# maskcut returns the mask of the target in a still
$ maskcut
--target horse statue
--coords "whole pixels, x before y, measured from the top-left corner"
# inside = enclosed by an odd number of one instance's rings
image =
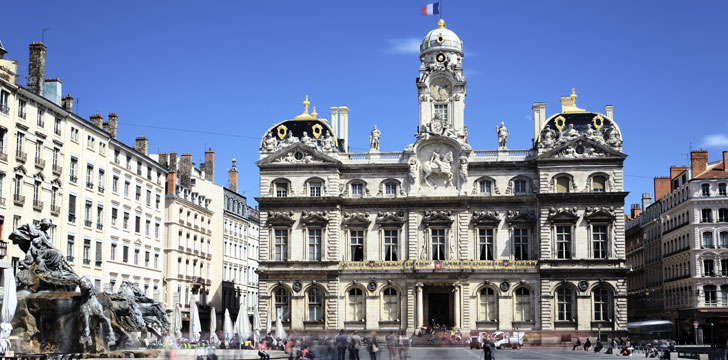
[[[431,186],[436,186],[428,180],[431,175],[440,175],[446,177],[446,185],[453,185],[452,181],[453,175],[451,168],[453,160],[453,155],[451,151],[446,155],[439,154],[436,150],[432,154],[430,161],[425,162],[422,164],[422,168],[425,174],[423,180]]]

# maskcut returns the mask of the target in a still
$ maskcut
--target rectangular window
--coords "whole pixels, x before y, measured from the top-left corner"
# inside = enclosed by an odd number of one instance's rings
[[[112,181],[112,190],[114,193],[118,193],[118,187],[119,177],[118,175],[114,175]]]
[[[116,251],[117,245],[116,243],[112,243],[111,245],[110,254],[110,260],[115,261],[116,255]]]
[[[702,184],[701,186],[701,190],[702,196],[703,196],[707,197],[710,196],[710,185],[708,184]]]
[[[712,210],[710,209],[702,209],[701,212],[701,222],[704,223],[712,223],[713,221],[712,214]]]
[[[97,205],[97,227],[100,231],[102,229],[103,225],[103,206],[101,205]]]
[[[275,229],[275,261],[287,261],[288,249],[288,229]]]
[[[397,183],[393,182],[389,182],[385,184],[385,195],[388,196],[396,196],[397,190]]]
[[[142,174],[142,165],[141,161],[137,161],[137,175],[141,176]]]
[[[159,209],[161,200],[161,196],[158,194],[156,194],[155,204],[155,208],[158,209]]]
[[[359,183],[353,183],[355,184],[351,184],[351,194],[354,196],[362,196],[363,192],[363,184]]]
[[[52,157],[52,166],[54,171],[56,171],[57,168],[58,170],[58,162],[60,153],[60,149],[55,147],[53,148]]]
[[[478,229],[479,237],[479,260],[494,260],[494,244],[493,229]]]
[[[145,255],[144,264],[145,267],[149,267],[151,258],[150,253],[150,251],[145,251]]]
[[[704,260],[703,263],[703,276],[708,277],[715,276],[714,269],[714,261],[712,260]]]
[[[98,267],[102,266],[102,253],[103,249],[101,240],[96,242],[95,257],[95,266]]]
[[[68,221],[73,223],[74,221],[75,223],[76,215],[76,210],[75,212],[76,206],[76,196],[70,193],[69,198]]]
[[[89,265],[90,263],[90,251],[91,243],[90,239],[85,239],[84,241],[82,258],[83,260],[83,264],[85,265]]]
[[[139,265],[139,259],[140,249],[136,248],[134,252],[134,265]]]
[[[448,112],[448,105],[446,104],[435,104],[434,107],[434,114],[435,116],[439,115],[440,119],[444,121],[448,121],[449,123]]]
[[[148,236],[150,235],[151,221],[152,220],[147,219],[145,225],[145,235]]]
[[[702,235],[702,246],[705,248],[712,248],[713,246],[713,236],[712,232],[704,232]]]
[[[94,188],[93,187],[93,165],[88,164],[87,166],[86,181],[86,187],[90,189]]]
[[[398,230],[394,229],[383,229],[384,237],[384,261],[398,261]]]
[[[283,182],[280,182],[275,184],[276,192],[276,197],[287,197],[288,190],[287,183]]]
[[[128,212],[124,212],[123,223],[123,227],[126,231],[128,228],[128,226],[130,215]]]
[[[39,127],[43,127],[44,125],[44,110],[40,108],[38,108],[37,113],[37,124]]]
[[[137,202],[140,201],[141,197],[141,186],[139,185],[136,186],[135,198]]]
[[[571,226],[556,226],[556,233],[557,259],[571,259]]]
[[[36,141],[36,145],[35,152],[36,152],[35,157],[35,163],[38,164],[43,163],[43,145],[42,141]]]
[[[492,191],[492,185],[491,181],[487,180],[483,180],[479,182],[480,194],[490,195]]]
[[[4,113],[5,115],[9,114],[9,92],[4,90],[0,91],[0,112]]]
[[[517,228],[513,230],[514,236],[514,260],[530,260],[529,249],[529,230],[524,228]]]
[[[159,258],[159,254],[157,253],[155,253],[154,256],[154,269],[158,269]],[[209,267],[208,268],[209,270]]]
[[[70,161],[70,172],[69,170],[70,176],[70,180],[73,184],[77,182],[77,174],[78,160],[74,157],[72,157]]]
[[[124,196],[127,197],[129,196],[130,181],[126,180],[124,186]]]
[[[88,227],[92,226],[92,219],[91,221],[92,215],[92,203],[91,201],[87,201],[85,202],[84,213],[84,225]]]
[[[445,247],[446,249],[445,240],[445,229],[431,229],[431,250],[432,260],[446,260],[445,253]]]
[[[592,242],[593,256],[596,259],[607,259],[607,225],[594,225],[593,228],[593,238]]]
[[[159,223],[155,223],[155,239],[159,239],[160,235],[160,225]]]
[[[59,118],[55,118],[54,125],[54,134],[60,136],[61,134],[61,119]]]
[[[320,197],[321,195],[321,182],[315,181],[313,181],[309,183],[309,188],[310,196],[313,197]]]
[[[119,149],[115,149],[114,152],[114,162],[117,164],[119,164],[120,160],[120,151]]]
[[[322,247],[321,249],[322,241],[322,229],[309,229],[308,232],[309,237],[308,242],[308,247],[309,253],[308,259],[315,261],[320,261],[322,257]]]
[[[137,215],[135,218],[135,231],[136,233],[140,233],[141,229],[141,217]]]
[[[74,256],[73,258],[74,250],[74,235],[68,235],[67,240],[67,250],[66,255],[67,259],[69,262],[73,262]]]
[[[129,247],[128,245],[124,245],[123,247],[122,260],[123,262],[127,263],[129,259],[128,260],[129,251]]]
[[[105,172],[103,169],[99,169],[98,172],[98,190],[99,192],[103,192],[104,190],[104,178]]]
[[[350,249],[351,261],[364,261],[364,231],[360,230],[350,230]]]
[[[18,104],[18,117],[25,119],[26,117],[26,107],[27,103],[25,100],[19,99]]]
[[[727,184],[725,183],[721,183],[718,185],[719,191],[719,196],[724,196],[728,195]]]
[[[521,179],[518,179],[514,181],[514,193],[519,194],[525,194],[527,191],[527,184],[525,180]]]
[[[151,206],[151,190],[146,190],[146,204],[147,206]]]

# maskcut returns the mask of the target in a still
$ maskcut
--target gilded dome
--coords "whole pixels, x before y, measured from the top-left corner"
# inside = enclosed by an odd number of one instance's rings
[[[444,20],[440,19],[438,22],[438,28],[430,31],[423,40],[420,46],[421,55],[432,51],[445,50],[455,51],[462,55],[462,42],[454,32],[446,28],[445,25]]]

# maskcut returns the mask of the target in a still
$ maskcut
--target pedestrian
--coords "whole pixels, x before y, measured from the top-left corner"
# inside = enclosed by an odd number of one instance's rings
[[[396,360],[396,345],[397,339],[395,335],[397,333],[393,332],[392,332],[385,337],[385,339],[389,356],[389,360]]]
[[[370,360],[377,360],[377,356],[379,351],[379,345],[377,341],[376,334],[372,331],[369,336],[367,338],[367,343],[368,351],[370,356]]]
[[[484,340],[483,349],[484,360],[495,360],[494,349],[491,343],[491,339],[490,335],[486,334],[486,336]]]
[[[578,348],[582,345],[579,338],[577,338],[577,340],[572,349],[572,351],[576,350]]]
[[[584,351],[588,351],[592,344],[591,343],[590,339],[588,338],[587,337],[586,341],[583,346],[584,347]]]
[[[258,355],[260,360],[268,360],[270,359],[270,355],[266,352],[267,350],[267,346],[265,340],[261,340],[258,345]]]
[[[601,351],[604,346],[599,339],[597,342],[594,348],[594,352],[596,353],[601,352]]]
[[[357,331],[353,331],[352,334],[349,339],[349,346],[350,360],[360,360],[359,352],[361,344],[361,338],[357,333]]]
[[[340,360],[345,360],[346,350],[348,345],[349,339],[349,337],[345,334],[343,329],[341,329],[335,339],[335,341],[337,352],[337,359]]]
[[[284,352],[286,354],[288,354],[288,359],[290,360],[294,360],[293,348],[294,344],[294,340],[291,338],[289,338],[285,345]]]

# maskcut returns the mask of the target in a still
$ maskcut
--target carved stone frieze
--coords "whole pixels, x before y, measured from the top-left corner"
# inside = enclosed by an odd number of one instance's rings
[[[476,226],[495,226],[500,223],[500,218],[498,212],[490,210],[488,211],[473,211],[472,216],[471,223]]]
[[[422,222],[427,226],[432,226],[443,225],[448,226],[452,224],[453,220],[451,217],[453,211],[425,211],[424,216]]]
[[[508,210],[506,214],[505,220],[510,224],[519,223],[529,223],[535,221],[535,214],[533,210]]]
[[[296,222],[294,218],[293,219],[294,213],[291,211],[282,211],[284,212],[269,211],[268,214],[267,224],[273,226],[289,226]]]
[[[593,206],[595,207],[587,207],[585,211],[585,219],[589,222],[613,222],[616,218],[616,212],[613,206],[606,207]]]
[[[365,226],[371,223],[369,219],[369,213],[363,212],[353,212],[351,213],[345,213],[343,221],[344,224],[350,226]]]
[[[578,212],[578,208],[574,207],[566,208],[559,208],[551,207],[549,210],[548,220],[553,223],[558,222],[565,222],[574,223],[578,220],[579,216],[577,212]]]
[[[324,225],[328,223],[329,219],[328,212],[324,210],[325,211],[312,211],[304,210],[301,215],[301,223],[308,225]]]
[[[404,224],[406,221],[405,216],[403,211],[383,211],[377,213],[376,223],[381,225],[385,224],[398,225]]]

